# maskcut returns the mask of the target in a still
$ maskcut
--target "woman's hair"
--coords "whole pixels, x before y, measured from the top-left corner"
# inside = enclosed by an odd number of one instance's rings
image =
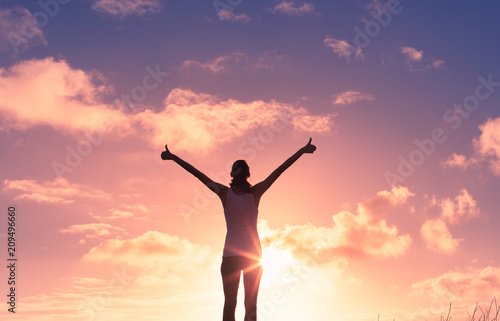
[[[232,180],[230,184],[230,188],[238,188],[246,193],[250,193],[252,192],[251,188],[252,186],[247,180],[250,175],[250,170],[248,165],[245,160],[238,160],[233,163],[231,172]]]

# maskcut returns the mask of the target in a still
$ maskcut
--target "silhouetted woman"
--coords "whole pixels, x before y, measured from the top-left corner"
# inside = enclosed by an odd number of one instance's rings
[[[294,154],[275,170],[263,181],[253,186],[247,180],[250,176],[249,165],[243,160],[234,161],[231,172],[232,180],[229,187],[213,181],[191,165],[169,151],[167,145],[161,155],[162,160],[172,160],[196,177],[211,190],[218,195],[223,205],[227,231],[222,259],[221,270],[225,300],[223,312],[223,321],[235,321],[235,313],[238,288],[242,270],[245,293],[245,321],[255,321],[257,317],[257,298],[261,277],[263,270],[260,262],[262,251],[257,228],[258,207],[261,197],[281,174],[305,153],[313,153],[317,148],[311,144],[312,138],[308,143]]]

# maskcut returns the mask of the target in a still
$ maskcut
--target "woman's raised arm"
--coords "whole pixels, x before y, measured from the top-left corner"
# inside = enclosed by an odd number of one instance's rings
[[[213,181],[207,176],[190,164],[183,160],[179,157],[171,153],[165,144],[165,150],[161,154],[161,158],[164,160],[172,160],[178,164],[187,171],[193,175],[201,181],[206,186],[220,197],[227,187],[222,184]]]
[[[260,198],[264,193],[276,180],[283,172],[287,169],[298,159],[305,153],[312,153],[316,150],[316,146],[311,144],[313,138],[310,138],[309,142],[303,147],[290,157],[281,165],[275,170],[263,181],[259,183],[254,186],[254,195]]]

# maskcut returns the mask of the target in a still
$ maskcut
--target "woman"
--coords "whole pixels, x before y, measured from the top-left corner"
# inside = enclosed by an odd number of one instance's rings
[[[227,229],[222,261],[221,270],[225,300],[223,312],[223,321],[235,321],[235,313],[238,288],[242,270],[245,293],[245,321],[255,321],[257,317],[257,298],[262,272],[260,261],[262,253],[257,227],[258,208],[261,197],[281,174],[305,153],[313,153],[317,148],[311,144],[312,138],[309,142],[288,159],[268,176],[265,180],[253,186],[248,181],[250,173],[248,164],[243,160],[238,160],[233,164],[231,172],[232,180],[229,187],[213,181],[191,165],[169,151],[167,145],[161,155],[162,160],[172,160],[196,177],[210,189],[219,196],[223,206]]]

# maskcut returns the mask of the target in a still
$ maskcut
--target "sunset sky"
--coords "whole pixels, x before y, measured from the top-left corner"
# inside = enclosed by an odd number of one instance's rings
[[[15,316],[2,304],[0,319],[31,321],[129,320],[174,321],[222,320],[223,293],[219,268],[226,229],[221,202],[204,185],[173,162],[159,159],[164,146],[221,184],[230,184],[229,166],[237,159],[246,159],[250,166],[252,184],[259,183],[311,138],[318,151],[304,155],[276,181],[260,202],[258,227],[264,251],[264,272],[259,295],[259,321],[357,321],[380,320],[438,320],[447,314],[451,303],[453,320],[465,320],[478,301],[485,308],[495,296],[500,297],[500,60],[500,1],[363,0],[350,1],[148,0],[1,0],[0,7],[0,249],[1,253],[0,292],[5,301],[8,293],[7,238],[8,206],[16,207],[17,303]],[[241,290],[236,320],[243,320],[243,298]]]

